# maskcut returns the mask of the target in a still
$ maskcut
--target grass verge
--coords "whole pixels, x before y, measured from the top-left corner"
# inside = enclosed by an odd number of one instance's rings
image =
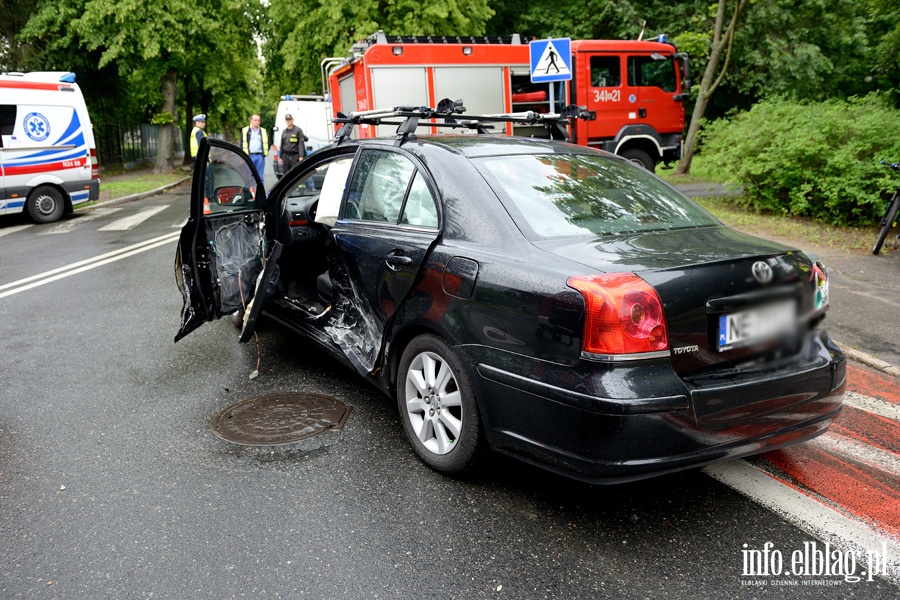
[[[699,204],[726,224],[751,234],[763,237],[779,237],[848,251],[865,250],[870,251],[877,235],[876,227],[841,227],[820,223],[804,217],[758,213],[735,203],[733,198],[706,197],[693,199]]]
[[[101,184],[100,201],[105,200],[118,198],[130,195],[150,191],[170,184],[185,178],[185,173],[163,174],[151,174],[153,173],[134,177],[124,178],[118,179],[114,176],[107,180],[101,179]]]

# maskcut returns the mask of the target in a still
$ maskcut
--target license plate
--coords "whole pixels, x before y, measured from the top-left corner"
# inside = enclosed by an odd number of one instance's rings
[[[770,304],[741,312],[719,316],[719,332],[717,345],[718,351],[725,351],[786,334],[796,326],[797,319],[796,312],[796,303],[792,300]]]

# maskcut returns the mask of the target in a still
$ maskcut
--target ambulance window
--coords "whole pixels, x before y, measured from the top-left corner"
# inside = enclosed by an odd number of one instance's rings
[[[667,92],[676,92],[676,87],[674,61],[665,58],[658,60],[648,56],[628,57],[628,78],[630,86],[658,87]]]
[[[8,136],[12,135],[14,131],[16,112],[16,105],[0,105],[0,135],[4,136]],[[0,139],[0,145],[2,145],[2,139]]]
[[[621,85],[621,73],[620,60],[618,56],[594,56],[590,58],[591,78],[591,83],[593,87],[616,87]]]

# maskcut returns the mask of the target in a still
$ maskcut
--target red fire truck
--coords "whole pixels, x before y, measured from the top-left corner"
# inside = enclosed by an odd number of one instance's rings
[[[684,102],[689,84],[687,55],[679,52],[661,36],[657,41],[614,40],[583,40],[571,42],[571,82],[532,84],[529,48],[517,35],[510,38],[476,38],[388,37],[381,31],[352,46],[349,57],[323,60],[323,80],[326,70],[335,113],[392,108],[398,106],[435,106],[442,98],[461,99],[470,114],[507,114],[530,110],[545,113],[572,103],[596,112],[596,120],[577,122],[569,135],[574,142],[611,151],[653,170],[658,161],[668,163],[680,159],[684,121]],[[506,123],[502,134],[545,136],[544,129]],[[390,135],[391,131],[370,126],[358,128],[360,136]]]

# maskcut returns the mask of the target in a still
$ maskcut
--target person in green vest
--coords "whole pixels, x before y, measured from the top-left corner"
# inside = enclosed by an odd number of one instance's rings
[[[194,126],[190,135],[190,155],[194,164],[196,164],[196,159],[199,147],[200,140],[208,135],[205,133],[206,119],[206,115],[201,113],[193,117]]]
[[[241,147],[243,151],[249,155],[259,175],[261,181],[264,185],[265,156],[267,156],[269,144],[266,130],[260,127],[260,117],[257,113],[251,116],[250,125],[243,128],[241,132]]]

